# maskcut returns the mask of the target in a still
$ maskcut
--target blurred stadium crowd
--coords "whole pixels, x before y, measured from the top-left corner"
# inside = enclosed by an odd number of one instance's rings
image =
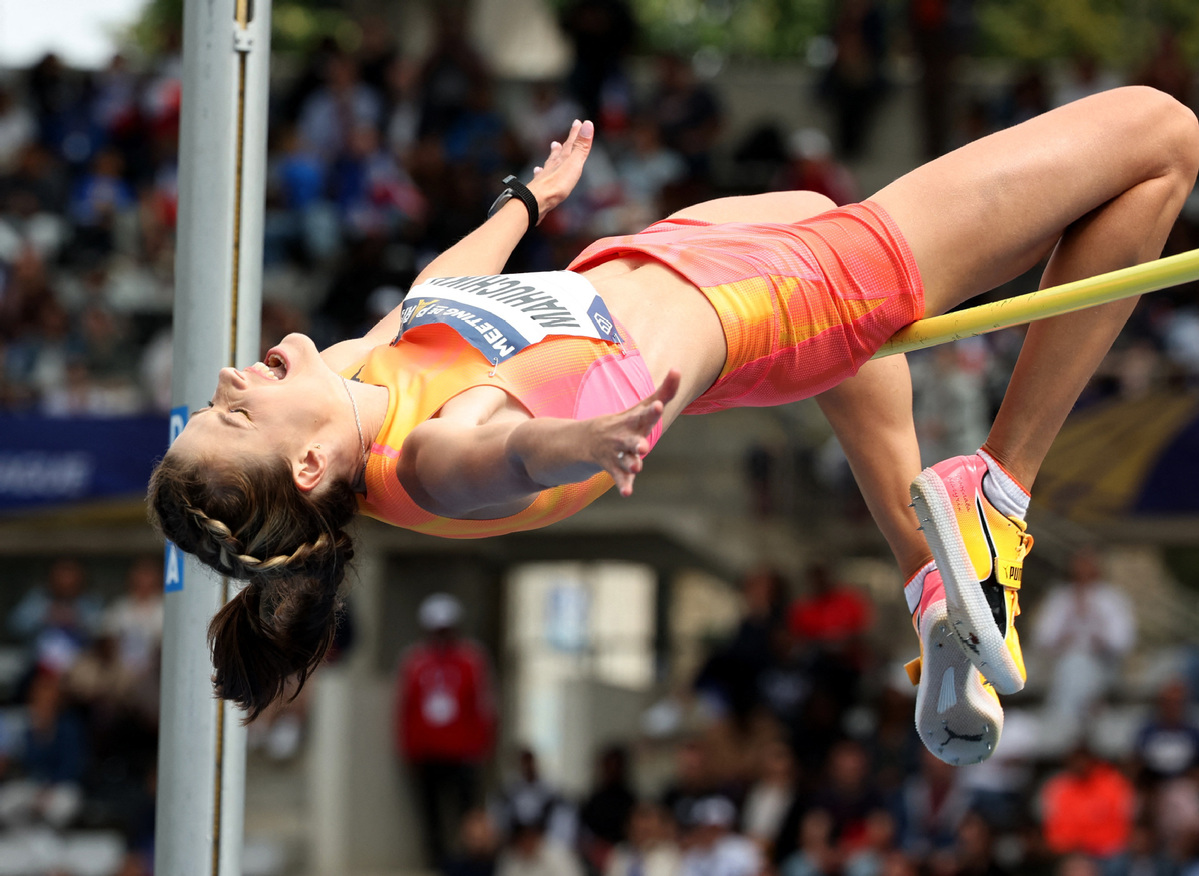
[[[1094,598],[1095,570],[1071,568],[1070,601],[1056,610],[1075,624],[1037,623],[1037,646],[1070,671],[1063,690],[1091,683],[1077,702],[1047,693],[1066,745],[1049,752],[1037,744],[1045,725],[1009,720],[1007,753],[977,768],[953,771],[925,753],[911,730],[911,692],[891,682],[866,645],[870,603],[820,571],[794,592],[773,573],[745,578],[743,624],[703,663],[692,692],[713,717],[705,732],[680,740],[670,782],[652,795],[634,791],[631,752],[620,745],[602,753],[592,794],[571,802],[538,772],[536,753],[525,751],[513,776],[493,781],[490,805],[465,807],[440,863],[447,876],[758,876],[1051,873],[1067,876],[1187,876],[1199,873],[1199,729],[1190,716],[1195,693],[1182,676],[1163,686],[1120,751],[1086,744],[1088,715],[1112,692],[1111,676],[1136,637],[1116,588]],[[888,96],[880,78],[866,95],[832,68],[816,78],[834,125],[790,131],[770,119],[750,133],[727,130],[720,89],[679,56],[634,57],[633,23],[616,15],[598,28],[563,19],[580,48],[575,69],[562,82],[500,83],[449,8],[422,56],[408,56],[379,28],[366,28],[353,51],[328,40],[278,76],[272,91],[267,192],[263,336],[268,345],[289,330],[305,330],[322,344],[359,332],[397,304],[424,263],[480,223],[507,172],[528,173],[576,116],[597,119],[600,138],[578,192],[520,244],[512,270],[556,269],[596,236],[625,232],[704,197],[771,188],[813,187],[842,202],[860,197],[852,162],[872,150],[869,117]],[[171,52],[137,63],[119,56],[103,71],[73,70],[51,55],[29,69],[0,74],[0,411],[57,416],[126,414],[169,407],[170,331],[177,198],[180,56]],[[86,587],[87,569],[63,557],[8,615],[4,722],[0,723],[0,829],[103,827],[120,842],[83,853],[63,872],[142,874],[150,869],[162,566],[156,558],[131,565],[127,593],[102,605]],[[948,86],[939,98],[952,108],[946,143],[963,141],[1119,81],[1150,82],[1191,102],[1194,71],[1166,37],[1156,57],[1120,79],[1079,57],[1059,74],[1027,68],[974,95]],[[913,358],[920,428],[930,457],[977,445],[1019,345],[1018,330]],[[1199,299],[1184,287],[1144,302],[1089,393],[1128,396],[1199,383]],[[878,29],[876,3],[846,3],[832,38],[842,57],[866,57],[882,69],[899,36]],[[1190,207],[1176,229],[1170,251],[1199,247],[1199,208]],[[279,757],[296,748],[275,734]]]

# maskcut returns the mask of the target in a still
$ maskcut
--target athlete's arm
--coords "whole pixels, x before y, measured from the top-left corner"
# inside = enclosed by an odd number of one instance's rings
[[[478,228],[433,260],[415,280],[418,284],[431,278],[454,276],[484,276],[502,272],[513,250],[528,230],[528,213],[522,201],[513,197],[498,211]],[[543,168],[537,171],[527,186],[536,198],[542,218],[567,197],[577,184],[594,139],[594,126],[590,121],[574,123],[566,140],[561,144],[554,143]]]
[[[433,260],[416,278],[414,285],[435,277],[458,276],[482,276],[501,273],[516,246],[528,230],[528,211],[519,199],[512,198],[479,227]],[[544,167],[536,168],[534,178],[527,186],[537,199],[541,217],[545,216],[568,196],[577,184],[594,139],[594,125],[589,121],[573,124],[565,143],[552,145]],[[342,341],[324,350],[321,355],[334,370],[342,371],[363,360],[374,347],[391,343],[400,329],[402,304],[383,317],[364,337]]]
[[[610,473],[622,495],[631,495],[636,474],[643,470],[642,456],[649,451],[648,436],[679,387],[679,373],[672,370],[655,392],[624,412],[581,420],[542,418],[473,425],[443,416],[417,426],[405,440],[400,460],[399,480],[414,501],[429,512],[448,517],[477,515],[490,509],[496,513],[481,516],[507,516],[522,509],[540,491],[553,486],[584,481],[601,470]]]

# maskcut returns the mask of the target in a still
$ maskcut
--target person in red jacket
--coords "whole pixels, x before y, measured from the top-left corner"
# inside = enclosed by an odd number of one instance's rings
[[[396,715],[397,748],[412,774],[424,821],[426,850],[431,864],[440,865],[447,855],[450,832],[477,801],[480,767],[493,750],[497,720],[490,662],[481,646],[459,634],[462,606],[453,596],[435,593],[424,600],[419,609],[419,621],[427,636],[410,647],[402,657],[398,677]],[[449,831],[443,821],[443,795],[455,817]]]
[[[1041,793],[1041,802],[1044,836],[1047,847],[1055,854],[1081,853],[1096,858],[1109,858],[1125,850],[1130,839],[1136,806],[1136,795],[1131,782],[1115,767],[1096,756],[1084,743],[1075,748],[1068,758],[1065,769],[1047,781]]]

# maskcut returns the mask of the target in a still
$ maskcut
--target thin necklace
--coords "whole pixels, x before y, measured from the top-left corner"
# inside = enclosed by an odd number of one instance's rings
[[[364,438],[358,408],[347,379],[342,377],[343,382],[352,406],[361,449],[362,449],[363,466],[365,470],[369,457],[369,451]]]

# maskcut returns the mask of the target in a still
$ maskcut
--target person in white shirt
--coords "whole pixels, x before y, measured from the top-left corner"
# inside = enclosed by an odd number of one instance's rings
[[[1048,593],[1036,617],[1033,640],[1040,655],[1053,665],[1052,676],[1047,694],[1047,719],[1061,739],[1069,741],[1077,736],[1087,715],[1111,689],[1123,659],[1135,645],[1136,629],[1133,605],[1125,592],[1103,578],[1100,557],[1092,547],[1083,547],[1071,557],[1067,580]]]

